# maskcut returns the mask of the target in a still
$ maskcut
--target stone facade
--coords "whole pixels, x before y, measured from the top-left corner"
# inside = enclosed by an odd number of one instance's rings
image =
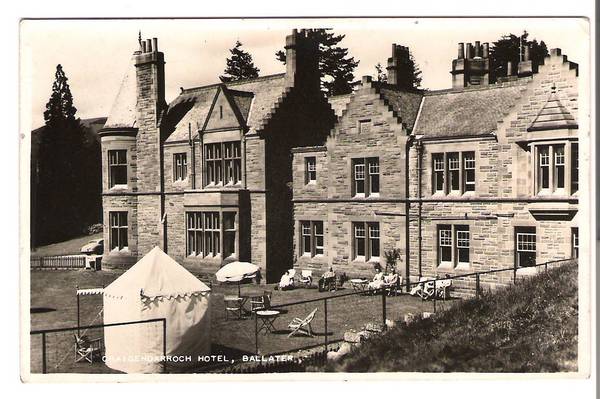
[[[361,86],[352,95],[324,147],[297,148],[293,150],[295,231],[295,266],[301,269],[316,269],[319,274],[329,267],[355,277],[373,275],[373,262],[385,265],[384,251],[398,247],[402,253],[398,268],[408,282],[424,276],[458,275],[512,267],[516,264],[538,263],[574,257],[573,239],[578,230],[577,122],[578,98],[577,65],[568,60],[555,48],[542,65],[531,68],[531,61],[525,60],[523,69],[538,71],[508,78],[490,85],[486,78],[453,85],[454,89],[423,93],[414,126],[407,126],[407,104],[385,97],[384,87],[364,77]],[[379,161],[379,194],[374,197],[353,197],[352,185],[356,184],[351,159],[358,157],[377,157]],[[379,224],[380,258],[356,259],[353,225],[356,221]],[[324,233],[323,255],[306,253],[301,223],[322,221]],[[506,284],[513,279],[513,271],[480,275],[483,289]],[[535,234],[532,255],[517,251],[519,232]],[[316,161],[316,182],[307,182],[307,158]],[[434,158],[440,159],[444,190],[438,190]],[[473,290],[475,277],[457,281],[458,290]],[[544,173],[541,159],[550,150],[551,164]],[[450,240],[442,240],[440,230],[447,230]],[[473,166],[474,176],[466,171],[465,162]],[[370,121],[368,129],[361,131],[361,121]],[[459,183],[455,186],[450,182],[454,177]]]
[[[102,264],[106,267],[128,267],[157,245],[188,269],[197,273],[214,274],[223,264],[236,260],[252,262],[262,267],[264,277],[271,281],[277,280],[283,271],[291,267],[291,234],[286,231],[293,223],[291,197],[291,172],[290,151],[293,146],[322,145],[335,119],[332,109],[320,93],[314,40],[311,31],[295,31],[287,38],[286,49],[289,60],[285,74],[182,90],[181,94],[168,105],[164,99],[164,54],[158,51],[156,39],[140,43],[140,50],[134,53],[131,71],[126,74],[110,116],[101,132],[103,157],[103,189],[105,250]],[[113,180],[123,171],[120,159],[109,151],[125,152],[127,160],[127,184],[114,184]],[[126,220],[116,218],[115,212],[126,212]],[[296,112],[300,108],[306,109],[305,113]]]

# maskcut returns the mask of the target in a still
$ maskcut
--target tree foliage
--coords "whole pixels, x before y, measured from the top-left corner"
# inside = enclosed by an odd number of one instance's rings
[[[528,45],[530,46],[530,59],[533,65],[533,72],[536,73],[539,65],[543,64],[545,58],[548,54],[548,50],[546,45],[543,40],[538,43],[537,39],[528,40],[529,33],[524,31],[522,35],[518,36],[512,33],[501,37],[498,41],[493,42],[490,48],[490,75],[492,81],[496,81],[497,77],[503,77],[507,76],[507,64],[509,60],[512,65],[511,75],[517,74],[517,69],[521,54],[521,49]]]
[[[315,29],[313,38],[319,43],[318,54],[318,59],[321,81],[321,88],[327,96],[346,94],[351,93],[354,85],[354,71],[360,62],[349,56],[347,48],[344,48],[338,45],[345,37],[345,35],[337,35],[327,29]],[[286,60],[286,56],[285,52],[280,50],[276,54],[276,58],[285,64]]]
[[[32,244],[37,245],[50,242],[54,242],[81,234],[86,226],[100,221],[101,205],[101,168],[100,147],[95,137],[82,126],[76,115],[76,110],[66,75],[60,64],[56,68],[55,81],[52,87],[52,92],[44,113],[45,125],[39,133],[37,154],[32,154],[31,180]]]
[[[238,80],[258,77],[260,70],[254,64],[251,54],[242,49],[242,43],[237,40],[235,46],[230,50],[231,56],[226,61],[226,67],[224,71],[224,75],[220,75],[220,80],[223,82],[237,81]]]

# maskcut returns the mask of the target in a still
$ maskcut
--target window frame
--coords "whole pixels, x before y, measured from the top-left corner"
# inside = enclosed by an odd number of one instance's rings
[[[351,250],[352,256],[352,261],[357,262],[376,262],[380,260],[381,254],[381,226],[379,222],[374,221],[366,222],[354,221],[351,225],[352,246]],[[364,240],[364,255],[358,254],[359,242],[358,240]],[[374,244],[376,244],[378,255],[374,255],[373,250]],[[365,235],[358,236],[356,232],[360,229]],[[377,230],[377,236],[371,235]]]
[[[470,226],[462,224],[439,224],[437,227],[437,259],[438,267],[465,268],[469,268],[472,260],[471,255],[471,243]],[[461,261],[461,253],[466,252],[467,257],[467,261]],[[445,258],[444,251],[449,255],[449,259]],[[461,237],[461,232],[464,236]],[[466,238],[464,235],[466,232]]]
[[[107,152],[109,174],[108,172],[109,185],[109,189],[116,188],[123,188],[128,186],[128,182],[129,174],[128,168],[127,149],[109,149]],[[114,182],[115,178],[113,173],[117,168],[124,169],[124,183],[118,182],[120,183]],[[119,154],[124,153],[124,159],[122,163],[120,160]],[[116,163],[112,163],[112,159],[116,159]]]
[[[174,182],[179,182],[183,181],[187,179],[187,152],[182,152],[178,153],[173,153],[173,178]]]
[[[472,194],[476,192],[477,160],[475,151],[470,150],[468,151],[454,151],[431,153],[431,189],[432,195],[457,195]],[[472,180],[468,180],[469,173],[473,174]]]
[[[320,220],[301,220],[299,223],[299,236],[300,234],[299,253],[300,257],[305,257],[312,258],[325,256],[325,238],[324,221]],[[318,238],[320,238],[322,244],[318,246]],[[318,228],[320,225],[320,233],[318,233]],[[308,248],[306,247],[308,242]]]
[[[571,258],[579,258],[579,231],[578,227],[572,227],[571,230]]]
[[[308,156],[304,158],[305,180],[305,184],[315,184],[317,179],[316,158],[316,156]]]
[[[225,259],[237,257],[239,252],[239,214],[237,210],[233,209],[218,210],[220,211],[208,210],[191,210],[185,212],[186,250],[186,257],[195,258],[218,258]],[[225,255],[225,246],[230,237],[233,232],[233,245],[234,251]],[[233,226],[229,228],[226,225],[226,217],[231,217],[233,222]],[[194,226],[190,228],[190,220],[194,220]],[[192,236],[195,244],[191,245],[191,238]],[[194,253],[191,249],[195,249]]]
[[[516,268],[525,267],[521,264],[521,260],[520,253],[534,253],[533,261],[533,265],[527,265],[532,266],[536,264],[537,260],[537,232],[535,227],[525,226],[516,226],[515,229],[514,247],[515,261]],[[526,237],[533,237],[533,241],[522,241],[523,247],[521,248],[525,248],[524,245],[528,245],[529,249],[521,249],[520,238],[524,238]]]
[[[531,145],[533,176],[533,196],[546,196],[555,195],[560,196],[573,195],[577,193],[579,189],[579,175],[578,177],[579,164],[578,143],[569,140],[549,141],[536,143]],[[547,174],[547,184],[545,182]]]
[[[129,239],[128,235],[129,231],[129,224],[128,211],[109,211],[109,251],[125,251],[129,250]],[[115,226],[112,222],[116,220],[117,224]],[[114,247],[115,239],[117,245]],[[115,237],[115,229],[116,233],[117,237]]]
[[[241,140],[230,140],[221,142],[209,143],[205,143],[203,147],[204,155],[203,160],[204,182],[204,187],[221,186],[237,186],[241,185],[243,179],[241,162],[242,158],[241,149]]]
[[[380,164],[379,157],[356,157],[351,159],[352,197],[359,198],[376,198],[380,196],[381,188],[381,183]],[[362,191],[359,191],[359,181],[362,186]],[[375,191],[375,181],[376,183],[376,191]]]

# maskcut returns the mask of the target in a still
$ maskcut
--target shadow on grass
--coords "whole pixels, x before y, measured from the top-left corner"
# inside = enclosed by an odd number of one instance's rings
[[[47,307],[33,307],[29,309],[31,314],[45,313],[57,311],[56,310],[55,308]]]

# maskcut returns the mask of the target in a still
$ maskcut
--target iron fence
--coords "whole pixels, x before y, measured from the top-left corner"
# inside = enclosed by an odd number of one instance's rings
[[[32,269],[39,269],[43,270],[48,269],[76,269],[85,268],[86,264],[86,259],[85,255],[57,255],[55,256],[46,256],[36,257],[32,256],[30,259],[30,264]]]
[[[109,328],[116,328],[124,326],[143,324],[150,324],[154,326],[156,331],[151,331],[152,335],[162,336],[162,358],[166,359],[166,318],[155,318],[153,319],[114,323],[47,329],[34,330],[30,331],[31,357],[31,373],[116,373],[104,364],[104,329]],[[168,372],[166,362],[162,361],[162,373]],[[34,336],[40,336],[39,340],[33,339]],[[146,355],[142,353],[140,357]]]

